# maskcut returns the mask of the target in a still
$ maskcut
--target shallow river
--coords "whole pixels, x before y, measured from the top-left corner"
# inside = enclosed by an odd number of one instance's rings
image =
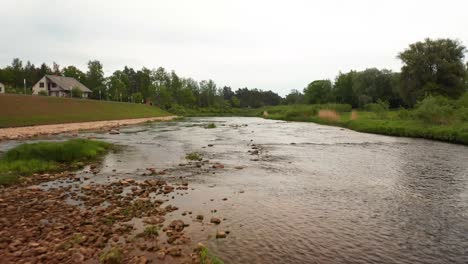
[[[425,140],[392,137],[360,133],[339,128],[306,123],[294,123],[253,118],[195,118],[179,122],[159,123],[123,128],[120,135],[89,133],[83,134],[127,146],[122,152],[106,157],[103,170],[92,180],[99,182],[114,173],[123,177],[144,177],[134,175],[148,167],[160,169],[177,167],[184,159],[186,153],[196,151],[212,162],[221,162],[226,168],[207,173],[194,174],[181,170],[179,175],[188,177],[192,191],[175,196],[171,204],[196,214],[226,218],[219,227],[206,227],[192,223],[188,229],[195,242],[201,241],[227,263],[468,263],[468,147]],[[231,231],[226,239],[207,238],[207,231],[211,228]],[[181,216],[181,211],[172,213],[174,217],[189,222],[189,216]],[[0,150],[8,149],[16,142],[2,143]],[[259,154],[251,155],[252,143],[259,147]],[[218,127],[205,130],[204,126],[212,122]],[[177,172],[161,177],[178,177]]]

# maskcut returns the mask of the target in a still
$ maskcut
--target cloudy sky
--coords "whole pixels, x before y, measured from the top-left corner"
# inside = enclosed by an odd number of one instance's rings
[[[180,76],[214,80],[219,86],[228,85],[234,88],[245,87],[272,90],[284,95],[292,89],[301,89],[314,79],[333,79],[339,71],[360,70],[371,67],[399,70],[401,64],[395,56],[410,44],[428,37],[435,38],[455,38],[468,45],[468,0],[398,0],[386,1],[364,0],[281,1],[269,0],[164,0],[108,0],[0,0],[0,66],[6,66],[15,56],[36,64],[56,62],[62,66],[73,64],[85,71],[87,60],[96,59],[103,63],[106,75],[126,65],[139,69],[143,66],[154,68],[161,66],[177,72]]]

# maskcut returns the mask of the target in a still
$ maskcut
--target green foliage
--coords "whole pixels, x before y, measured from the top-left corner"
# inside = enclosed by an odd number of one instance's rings
[[[144,103],[143,95],[139,92],[137,93],[133,93],[132,96],[132,102],[137,103]]]
[[[80,82],[82,83],[86,82],[86,74],[84,73],[76,67],[71,65],[62,69],[62,72],[63,76],[68,77],[74,78]]]
[[[77,87],[73,87],[71,91],[72,97],[77,98],[82,98],[83,96],[83,92]]]
[[[201,160],[202,158],[200,154],[196,152],[191,152],[193,153],[188,153],[185,158],[189,160]]]
[[[318,81],[314,81],[307,86],[304,90],[304,95],[306,103],[313,104],[321,104],[334,101],[333,100],[331,90],[332,92],[332,85],[331,81],[327,80],[316,80]]]
[[[230,100],[231,100],[231,105],[232,107],[236,107],[236,108],[240,107],[240,101],[236,96],[232,96]]]
[[[269,112],[268,118],[272,119],[296,121],[304,121],[344,127],[358,131],[396,136],[415,137],[431,139],[468,145],[468,119],[466,103],[467,94],[456,101],[441,97],[429,97],[419,103],[416,109],[411,110],[405,109],[401,109],[394,111],[388,109],[388,104],[381,102],[367,106],[372,112],[356,112],[356,114],[351,114],[351,112],[341,112],[339,119],[331,120],[322,119],[316,116],[317,109],[332,109],[333,107],[329,105],[295,105],[268,107],[264,109]]]
[[[390,103],[379,100],[375,103],[366,104],[364,107],[365,110],[368,111],[375,113],[380,118],[385,118],[388,110],[389,110],[389,104]]]
[[[389,102],[394,102],[393,106],[399,105],[398,99],[399,95],[398,94],[397,83],[398,75],[390,71],[385,69],[379,70],[375,68],[371,68],[361,72],[354,73],[353,84],[353,91],[357,96],[358,102],[357,100],[358,106],[362,107],[367,104],[376,102],[379,100]]]
[[[211,129],[216,128],[216,125],[213,123],[211,123],[206,126],[204,127],[207,129]]]
[[[348,73],[341,73],[341,71],[337,77],[336,76],[333,92],[337,103],[345,104],[349,104],[354,107],[358,107],[358,103],[357,94],[353,91],[354,81],[355,77],[357,73],[355,71],[351,71]]]
[[[35,173],[40,173],[57,171],[65,166],[72,166],[77,162],[94,160],[107,152],[113,146],[106,142],[81,139],[76,139],[63,142],[43,142],[28,144],[22,144],[6,152],[0,160],[0,185],[8,185],[16,182],[19,176],[28,175]]]
[[[48,96],[48,95],[47,91],[42,90],[38,92],[38,95],[41,96]]]
[[[297,90],[295,89],[293,89],[285,98],[284,103],[287,104],[300,104],[304,103],[304,95]]]
[[[282,119],[292,121],[309,121],[312,117],[316,116],[319,110],[332,110],[338,112],[348,112],[352,109],[351,105],[343,104],[317,104],[313,105],[282,105],[278,106],[266,107],[262,109],[268,112],[270,118],[277,119]]]
[[[145,228],[141,236],[143,236],[149,238],[153,238],[158,236],[159,235],[158,230],[160,229],[156,226],[154,225],[150,225],[146,227]]]
[[[118,264],[122,263],[123,259],[123,253],[121,249],[117,247],[113,247],[103,252],[99,257],[100,262],[104,264]]]
[[[81,139],[74,139],[63,142],[42,142],[20,145],[6,152],[3,157],[3,160],[7,161],[30,160],[37,160],[61,162],[70,162],[93,159],[107,151],[112,145],[109,143],[100,141]]]
[[[403,63],[401,74],[401,83],[400,92],[402,97],[408,105],[413,106],[419,100],[428,95],[440,95],[452,98],[458,98],[465,91],[466,71],[466,66],[463,62],[465,50],[465,47],[457,41],[449,39],[427,39],[423,42],[417,42],[410,45],[408,49],[398,54]]]
[[[92,94],[92,98],[99,99],[99,90],[101,90],[104,85],[104,80],[105,82],[103,67],[102,63],[97,60],[92,60],[88,62],[88,70],[86,73],[86,80],[84,84],[93,92]]]
[[[444,97],[438,96],[428,96],[423,100],[416,105],[416,109],[414,110],[415,116],[424,121],[430,124],[448,124],[454,121],[455,106],[452,101]]]

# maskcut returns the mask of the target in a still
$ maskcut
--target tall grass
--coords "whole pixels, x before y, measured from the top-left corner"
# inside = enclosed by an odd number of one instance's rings
[[[72,166],[78,162],[84,162],[94,160],[98,158],[109,151],[113,146],[109,143],[99,141],[80,139],[76,139],[63,142],[43,142],[28,144],[24,144],[16,147],[6,152],[0,159],[0,185],[8,185],[18,182],[20,176],[26,176],[35,173],[54,172]]]

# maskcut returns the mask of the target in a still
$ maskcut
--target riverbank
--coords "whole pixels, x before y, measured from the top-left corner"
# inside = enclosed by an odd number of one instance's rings
[[[315,105],[286,105],[264,108],[265,113],[264,118],[289,121],[312,122],[320,124],[336,126],[347,128],[355,131],[393,136],[404,137],[422,138],[447,142],[468,145],[468,96],[464,96],[458,100],[453,100],[437,98],[429,98],[424,100],[415,109],[406,109],[390,110],[385,106],[377,104],[372,104],[365,110],[352,110],[350,105],[331,104]]]
[[[71,123],[100,121],[130,119],[169,116],[168,112],[164,111],[157,107],[143,104],[126,103],[120,102],[104,101],[84,99],[63,98],[44,96],[18,95],[12,94],[0,94],[0,128],[41,125]]]
[[[133,119],[114,120],[104,121],[74,123],[70,123],[49,125],[43,125],[23,127],[5,128],[0,128],[0,140],[21,139],[37,136],[50,135],[54,135],[62,133],[76,133],[77,131],[88,130],[101,130],[116,129],[121,126],[138,124],[140,123],[160,121],[169,121],[178,117],[176,116],[162,116],[160,117],[139,118]]]

